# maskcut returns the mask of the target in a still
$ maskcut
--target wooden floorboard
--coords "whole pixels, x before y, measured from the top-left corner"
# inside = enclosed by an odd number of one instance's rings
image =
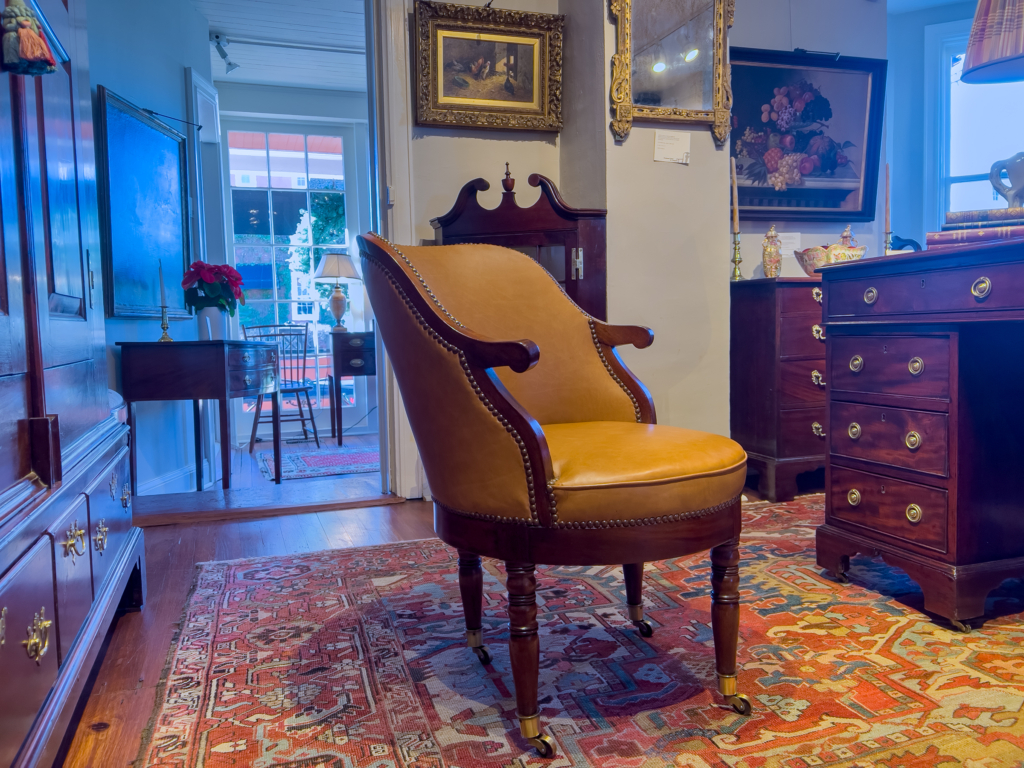
[[[187,524],[152,527],[145,531],[148,589],[144,610],[122,616],[113,628],[110,641],[63,766],[75,768],[115,768],[132,766],[156,699],[157,686],[193,580],[197,563],[263,556],[276,556],[434,537],[431,503],[420,501],[406,501],[400,504],[269,517],[253,520],[199,521]]]

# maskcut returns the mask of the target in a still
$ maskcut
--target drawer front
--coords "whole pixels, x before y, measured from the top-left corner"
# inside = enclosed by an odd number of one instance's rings
[[[78,632],[85,620],[91,607],[93,592],[91,564],[91,550],[88,497],[82,493],[63,516],[49,528],[48,533],[52,542],[56,581],[57,639],[60,662],[65,659]]]
[[[780,403],[781,407],[804,407],[824,405],[825,399],[825,360],[816,361],[789,361],[780,363],[781,382]]]
[[[92,555],[94,593],[98,593],[103,582],[126,541],[132,525],[132,502],[128,454],[126,450],[116,458],[114,463],[98,484],[89,490],[89,517],[88,540]]]
[[[1024,307],[1024,271],[1019,264],[998,264],[930,272],[926,275],[915,274],[886,276],[830,282],[829,287],[829,317],[856,316],[1015,309]]]
[[[825,407],[803,409],[781,410],[779,414],[779,436],[777,449],[779,458],[787,458],[817,456],[824,458],[826,450]]]
[[[802,315],[789,315],[781,317],[780,355],[784,357],[792,356],[825,357],[825,333],[820,316],[804,314]]]
[[[822,311],[821,300],[821,284],[783,284],[778,286],[779,305],[781,314],[816,313],[820,316]]]
[[[228,348],[228,369],[235,369],[249,368],[253,369],[276,365],[278,353],[277,349],[272,347],[263,347],[259,348]]]
[[[833,402],[831,413],[831,450],[833,454],[851,457],[943,476],[947,475],[947,435],[948,419],[946,414],[845,403]]]
[[[839,520],[865,527],[871,535],[883,534],[945,553],[947,549],[947,493],[943,490],[900,481],[872,474],[833,466],[830,499],[832,516]]]
[[[246,395],[265,394],[273,391],[277,388],[276,369],[272,367],[260,369],[229,370],[229,397],[236,397]]]
[[[844,391],[891,394],[940,399],[948,399],[950,395],[950,337],[880,336],[835,336],[832,341],[832,357],[833,365],[829,381],[834,391]]]
[[[52,547],[49,537],[43,535],[0,581],[0,661],[0,765],[7,766],[11,764],[57,676],[58,656],[56,648]]]
[[[374,350],[370,348],[361,350],[351,350],[346,349],[340,352],[336,356],[339,360],[339,368],[338,373],[342,376],[371,376],[376,375],[376,359]]]

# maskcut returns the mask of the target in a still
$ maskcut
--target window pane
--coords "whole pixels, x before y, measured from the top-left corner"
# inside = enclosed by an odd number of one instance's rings
[[[342,141],[340,137],[321,136],[307,136],[309,184],[310,189],[323,189],[344,190],[344,168],[342,146]]]
[[[310,249],[306,247],[275,248],[277,288],[277,296],[278,300],[301,301],[312,301],[316,299],[313,287],[312,275],[310,260]],[[313,320],[314,316],[310,314],[304,320]]]
[[[314,244],[333,245],[331,244],[346,245],[346,232],[345,197],[343,193],[310,193],[313,221],[313,232]]]
[[[988,180],[961,182],[951,184],[950,188],[949,211],[984,210],[1002,208],[1007,208],[1007,201],[996,194]]]
[[[970,175],[989,172],[992,164],[998,160],[1009,158],[1021,150],[1020,125],[1024,117],[1024,82],[983,85],[961,83],[960,78],[964,55],[953,56],[951,68],[950,103],[950,176]],[[989,204],[982,208],[1003,207]]]
[[[268,187],[266,137],[264,133],[228,131],[230,187]]]
[[[274,242],[280,244],[304,244],[310,241],[307,193],[303,192],[284,192],[276,191],[271,193],[273,204],[273,218]]]
[[[305,189],[307,185],[304,139],[303,135],[270,133],[269,138],[269,146],[271,186],[275,188],[294,189]]]
[[[234,243],[271,243],[268,193],[264,191],[232,190],[232,202]]]
[[[247,304],[238,308],[239,318],[240,325],[245,329],[251,329],[258,326],[271,325],[276,321],[274,320],[275,314],[274,309],[276,305],[272,302],[249,301],[247,297]]]
[[[273,266],[271,249],[267,247],[239,246],[234,248],[235,260],[235,266],[243,278],[243,289],[247,303],[273,299]]]

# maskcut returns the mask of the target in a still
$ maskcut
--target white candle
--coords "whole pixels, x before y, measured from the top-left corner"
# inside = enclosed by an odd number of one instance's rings
[[[168,307],[167,300],[164,279],[162,268],[162,260],[158,260],[160,293],[161,307]]]

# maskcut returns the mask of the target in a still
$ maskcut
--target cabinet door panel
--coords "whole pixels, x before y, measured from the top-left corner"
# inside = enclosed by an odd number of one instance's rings
[[[17,180],[15,172],[15,150],[11,108],[10,77],[1,77],[0,82],[0,376],[25,373],[27,369],[23,298],[21,287],[20,239],[17,194]]]

